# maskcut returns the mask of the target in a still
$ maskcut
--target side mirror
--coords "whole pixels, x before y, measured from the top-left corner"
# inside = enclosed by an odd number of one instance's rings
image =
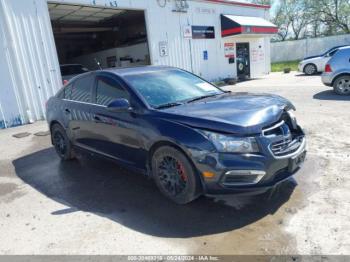
[[[108,111],[115,112],[128,112],[132,110],[132,109],[128,100],[126,99],[117,99],[108,104],[107,109]]]

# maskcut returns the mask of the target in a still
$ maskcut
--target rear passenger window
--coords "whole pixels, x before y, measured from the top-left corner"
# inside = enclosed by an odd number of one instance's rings
[[[74,85],[70,84],[64,87],[64,98],[70,100],[71,98],[72,90],[73,86]]]
[[[92,75],[88,75],[80,78],[73,82],[73,86],[71,94],[71,100],[82,102],[91,102],[91,94],[93,83],[93,79],[94,79]]]
[[[106,77],[98,77],[97,84],[96,99],[96,103],[102,105],[106,106],[115,100],[121,98],[129,99],[129,95],[127,91],[116,81],[110,78]]]

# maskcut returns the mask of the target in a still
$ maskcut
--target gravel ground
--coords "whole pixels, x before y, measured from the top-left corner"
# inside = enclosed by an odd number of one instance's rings
[[[50,145],[49,136],[39,137],[33,133],[47,130],[46,123],[40,122],[30,125],[0,131],[0,229],[1,235],[0,254],[211,254],[215,255],[240,254],[350,254],[350,141],[350,97],[341,97],[334,94],[329,88],[322,85],[319,76],[307,77],[293,73],[288,75],[275,73],[268,76],[226,88],[234,91],[245,92],[262,92],[279,94],[291,100],[297,108],[296,114],[301,125],[305,128],[308,138],[308,158],[302,170],[292,179],[284,183],[269,195],[251,197],[245,196],[203,197],[186,206],[178,206],[163,198],[152,182],[139,175],[123,169],[105,160],[88,157],[68,163],[61,163]],[[21,132],[30,132],[30,136],[18,139],[11,136]]]

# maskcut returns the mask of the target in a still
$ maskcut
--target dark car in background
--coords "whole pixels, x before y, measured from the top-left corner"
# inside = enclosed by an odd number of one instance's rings
[[[80,64],[62,64],[64,65],[60,65],[60,69],[63,83],[64,83],[69,80],[78,75],[81,74],[88,72],[89,72],[89,69]]]
[[[151,67],[124,69],[112,69],[86,73],[73,79],[53,97],[47,102],[47,117],[52,137],[52,143],[62,160],[71,160],[77,151],[85,151],[106,157],[151,177],[165,196],[180,204],[188,203],[202,194],[251,193],[262,193],[290,177],[298,170],[305,159],[306,151],[306,139],[292,112],[295,108],[290,102],[280,96],[259,94],[235,93],[224,91],[188,72],[170,67]]]

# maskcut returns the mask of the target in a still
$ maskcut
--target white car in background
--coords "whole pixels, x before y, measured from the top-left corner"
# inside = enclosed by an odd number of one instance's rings
[[[305,58],[299,63],[298,69],[299,71],[304,73],[307,75],[315,75],[313,74],[324,72],[325,67],[327,63],[336,52],[341,48],[347,46],[336,46],[329,50],[323,54],[318,56],[313,56]]]

